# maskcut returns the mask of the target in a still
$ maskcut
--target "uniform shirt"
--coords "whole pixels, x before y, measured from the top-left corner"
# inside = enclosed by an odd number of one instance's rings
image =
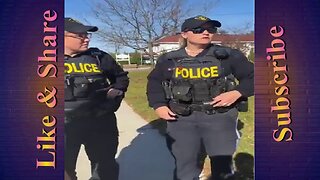
[[[149,105],[155,109],[161,106],[167,106],[168,102],[165,98],[165,94],[161,84],[162,81],[169,80],[172,78],[172,70],[171,70],[174,66],[173,60],[169,60],[170,53],[176,53],[184,57],[189,57],[184,48],[182,48],[174,52],[170,52],[162,55],[158,58],[156,66],[151,72],[148,76],[147,90],[147,94]],[[254,70],[253,63],[249,62],[247,58],[240,51],[235,49],[231,49],[229,55],[226,59],[221,60],[221,64],[225,76],[233,74],[239,82],[239,85],[237,85],[236,90],[240,92],[243,97],[248,97],[253,95],[254,91]],[[210,46],[209,46],[199,54],[195,57],[200,57],[204,56],[208,53]]]

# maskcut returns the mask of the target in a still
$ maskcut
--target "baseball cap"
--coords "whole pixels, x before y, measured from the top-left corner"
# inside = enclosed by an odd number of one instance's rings
[[[182,25],[181,27],[181,31],[185,31],[187,29],[192,29],[197,28],[201,26],[206,23],[213,23],[211,24],[215,27],[221,27],[221,23],[220,22],[216,20],[212,20],[209,18],[204,16],[198,15],[198,16],[186,19]]]
[[[96,32],[98,29],[98,27],[94,26],[89,26],[85,25],[78,21],[71,18],[65,18],[64,21],[64,30],[72,33],[81,33],[92,32]]]

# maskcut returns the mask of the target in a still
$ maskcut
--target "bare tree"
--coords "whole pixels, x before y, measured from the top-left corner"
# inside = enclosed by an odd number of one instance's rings
[[[192,13],[191,8],[195,7],[187,0],[106,0],[96,1],[92,9],[94,15],[97,20],[103,23],[104,27],[100,27],[99,35],[101,40],[106,41],[110,43],[132,48],[133,50],[144,51],[154,63],[154,53],[153,48],[154,42],[165,36],[176,34],[179,30],[182,21]],[[203,9],[197,9],[203,16],[208,11],[208,7],[206,10],[203,6],[197,6]],[[210,2],[213,4],[218,1],[211,0]],[[208,6],[208,1],[205,2],[205,6]]]
[[[228,29],[230,30],[222,29],[224,30],[219,30],[219,34],[222,36],[223,36],[221,44],[226,46],[241,50],[243,53],[248,54],[251,49],[253,45],[253,43],[244,41],[244,39],[250,39],[250,37],[254,35],[254,33],[251,29],[251,23],[244,23],[242,27],[235,27]]]
[[[118,44],[124,46],[129,47],[136,50],[143,51],[150,56],[152,61],[154,56],[153,47],[153,43],[160,38],[164,36],[176,33],[178,30],[179,21],[181,21],[181,0],[176,1],[168,0],[104,0],[97,3],[93,10],[95,17],[106,26],[100,29],[99,35],[103,40],[114,44]]]

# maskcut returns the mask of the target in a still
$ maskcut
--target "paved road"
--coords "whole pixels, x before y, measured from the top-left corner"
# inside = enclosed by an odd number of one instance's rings
[[[119,180],[171,180],[173,175],[174,165],[174,161],[166,146],[165,138],[155,129],[138,115],[124,102],[123,102],[117,112],[119,132],[119,138],[120,142],[117,155],[117,160],[120,166],[120,175]],[[77,172],[79,180],[88,180],[90,176],[90,167],[88,159],[82,147],[78,160],[77,167]]]

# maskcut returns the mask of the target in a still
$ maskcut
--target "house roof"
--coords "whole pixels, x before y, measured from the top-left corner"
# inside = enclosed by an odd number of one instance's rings
[[[253,42],[254,40],[254,34],[252,33],[250,34],[243,34],[239,35],[227,34],[215,34],[213,38],[213,41],[221,41],[219,42],[226,41],[224,42],[232,41],[236,40],[241,41]],[[167,36],[162,38],[155,42],[158,43],[164,44],[171,43],[178,43],[181,36],[180,34],[176,34],[178,35]]]

